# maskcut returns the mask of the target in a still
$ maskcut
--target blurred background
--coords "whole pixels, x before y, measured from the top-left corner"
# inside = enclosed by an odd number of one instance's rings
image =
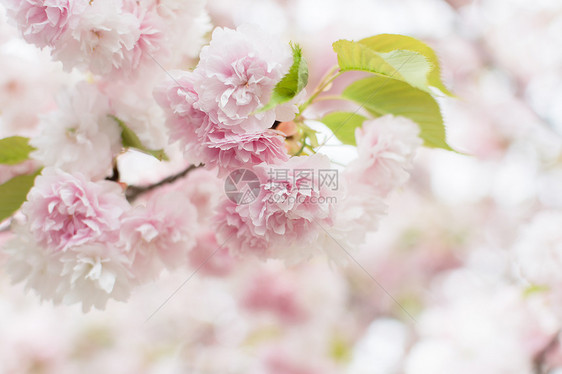
[[[365,246],[356,251],[357,263],[338,269],[322,258],[290,269],[274,261],[265,265],[248,261],[226,275],[199,273],[178,290],[191,271],[179,271],[136,290],[128,303],[109,303],[107,310],[83,314],[79,307],[45,305],[0,272],[0,373],[180,373],[329,374],[562,373],[562,357],[557,344],[561,326],[562,239],[562,3],[558,0],[344,0],[208,0],[207,9],[215,25],[232,27],[248,21],[301,44],[309,64],[311,88],[336,61],[330,44],[339,39],[358,39],[380,33],[397,33],[418,37],[433,47],[440,56],[445,83],[458,97],[441,100],[449,144],[460,153],[426,149],[419,152],[410,182],[390,199],[389,214]],[[54,107],[54,93],[68,82],[59,65],[50,62],[49,55],[21,41],[0,8],[0,136],[32,134],[39,115]],[[351,157],[353,152],[335,144],[322,150],[343,163]],[[6,231],[0,235],[0,243],[10,238]],[[9,177],[0,170],[0,183]],[[161,309],[157,309],[177,290]]]

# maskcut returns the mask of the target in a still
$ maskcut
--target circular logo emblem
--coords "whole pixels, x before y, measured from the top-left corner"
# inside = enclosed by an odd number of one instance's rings
[[[255,173],[248,169],[237,169],[230,173],[226,179],[225,184],[225,193],[230,200],[239,205],[248,204],[254,201],[260,193],[260,182]]]

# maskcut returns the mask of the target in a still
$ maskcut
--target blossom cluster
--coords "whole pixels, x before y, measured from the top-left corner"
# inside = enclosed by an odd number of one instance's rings
[[[194,56],[193,47],[202,42],[197,40],[208,28],[207,16],[203,11],[204,1],[193,1],[183,5],[173,0],[162,1],[110,0],[2,0],[9,15],[26,41],[42,48],[49,47],[52,57],[62,62],[65,70],[69,71],[74,68],[100,75],[121,77],[135,75],[141,73],[157,53],[160,58],[169,54],[170,47],[174,47],[176,56]],[[181,43],[178,34],[177,22],[187,22],[187,28],[183,29]],[[189,35],[186,39],[183,34]]]
[[[55,168],[46,168],[37,179],[22,210],[26,218],[25,224],[17,228],[18,237],[5,246],[10,255],[8,265],[15,281],[26,280],[27,287],[35,289],[42,298],[68,303],[81,302],[85,311],[92,307],[103,308],[108,299],[125,300],[129,295],[131,286],[156,276],[164,267],[173,268],[187,260],[186,253],[197,244],[192,234],[196,227],[197,210],[189,200],[170,194],[154,198],[147,206],[131,207],[125,198],[119,185],[109,181],[90,181],[79,172],[71,174]],[[174,210],[178,203],[182,205],[180,210]],[[170,199],[175,200],[174,204],[169,203]]]
[[[166,112],[170,143],[179,142],[183,149],[185,158],[194,163],[203,163],[209,167],[217,167],[220,177],[240,168],[264,163],[269,164],[288,159],[283,133],[272,129],[275,122],[293,120],[292,104],[265,111],[260,111],[269,100],[275,86],[287,72],[291,63],[291,55],[289,47],[273,37],[267,37],[259,28],[243,26],[235,30],[218,28],[214,30],[211,43],[202,49],[199,63],[193,72],[181,71],[171,73],[175,76],[155,91],[156,100]]]
[[[49,49],[53,58],[62,62],[66,71],[75,68],[88,74],[57,97],[57,109],[39,117],[39,125],[30,141],[32,158],[43,167],[13,225],[18,237],[7,243],[8,267],[14,281],[23,281],[43,298],[58,303],[82,303],[83,309],[104,308],[109,299],[126,300],[133,287],[158,277],[163,271],[189,265],[211,276],[226,276],[238,262],[246,258],[281,259],[293,265],[321,253],[341,263],[347,251],[363,244],[366,233],[374,231],[386,209],[386,198],[407,180],[415,151],[421,144],[418,125],[408,119],[389,115],[364,122],[356,131],[358,158],[340,173],[327,155],[304,150],[306,139],[301,137],[307,119],[300,108],[307,92],[302,89],[287,100],[270,106],[278,84],[291,72],[297,49],[253,25],[242,25],[235,29],[215,28],[208,45],[202,48],[194,70],[178,70],[186,60],[167,59],[165,51],[177,30],[175,23],[185,9],[175,1],[50,1],[28,0],[21,2],[7,1],[8,13],[27,42]],[[136,178],[136,182],[150,185],[144,189],[122,179],[130,147],[170,160],[163,172],[185,168],[190,174],[174,183],[155,182],[153,177]],[[252,199],[238,200],[229,197],[228,181],[234,180]],[[175,69],[162,72],[154,55]],[[324,175],[330,171],[337,184],[327,184]],[[182,17],[193,22],[193,27],[199,27],[194,18]],[[236,180],[242,174],[254,179]],[[303,147],[295,152],[294,142]],[[188,53],[183,49],[173,55]]]
[[[96,373],[104,372],[165,373],[323,374],[562,373],[561,325],[562,207],[562,148],[559,136],[562,113],[554,103],[560,96],[560,52],[548,47],[558,41],[560,2],[445,1],[411,2],[397,14],[396,3],[355,0],[317,4],[313,1],[242,0],[238,1],[209,0],[207,8],[216,23],[233,26],[249,19],[271,32],[300,36],[312,75],[307,91],[322,98],[303,111],[307,101],[295,100],[300,109],[296,117],[275,113],[259,132],[245,128],[234,132],[228,118],[234,114],[261,122],[263,110],[244,110],[242,103],[222,108],[188,70],[195,65],[181,56],[198,56],[207,17],[192,18],[200,11],[200,0],[136,0],[135,8],[151,15],[155,35],[168,46],[151,53],[170,75],[151,59],[142,60],[141,74],[121,69],[102,76],[80,68],[64,74],[51,45],[40,50],[24,44],[27,17],[14,18],[14,10],[32,3],[47,7],[64,1],[0,1],[10,6],[8,17],[21,30],[2,23],[5,13],[0,8],[0,134],[29,136],[34,158],[15,165],[0,164],[0,184],[29,180],[44,166],[22,210],[0,224],[0,290],[0,373]],[[346,34],[371,34],[374,27],[428,37],[439,52],[442,70],[461,100],[438,100],[450,125],[447,139],[464,154],[428,151],[418,153],[412,183],[396,192],[407,179],[414,152],[420,141],[416,125],[400,117],[385,116],[358,124],[352,120],[329,137],[316,121],[332,111],[346,111],[349,119],[379,117],[376,103],[392,101],[382,84],[365,104],[334,99],[340,80],[327,92],[314,90],[315,81],[336,59],[327,42]],[[288,151],[264,161],[249,147],[237,148],[242,137],[275,133]],[[106,299],[128,299],[127,303],[108,303],[104,312],[83,314],[79,308],[38,305],[36,297],[7,286],[10,277],[25,284],[44,299],[104,309]],[[128,150],[120,135],[123,123],[135,132],[144,146],[170,158],[170,162]],[[347,250],[356,262],[342,267],[320,258],[302,262],[320,251],[339,262]],[[219,137],[191,135],[204,122],[196,117],[210,117]],[[398,98],[397,108],[407,114],[408,94]],[[426,142],[436,138],[432,126],[421,129]],[[339,181],[336,189],[322,177],[329,174]],[[188,163],[205,163],[184,176]],[[426,106],[413,108],[425,124],[431,118],[419,115]],[[123,1],[108,5],[130,12]],[[334,140],[338,137],[359,147],[343,146]],[[244,192],[232,189],[241,181],[247,182]],[[227,129],[230,148],[220,146]],[[207,103],[193,106],[204,95]],[[251,36],[255,42],[266,33]]]
[[[220,241],[238,255],[252,254],[262,258],[282,258],[291,262],[299,261],[334,246],[332,235],[337,235],[339,240],[359,242],[384,212],[383,200],[392,190],[405,182],[415,150],[421,145],[418,125],[406,119],[389,116],[364,124],[364,128],[357,130],[359,158],[350,164],[344,178],[350,190],[345,192],[321,186],[318,179],[319,171],[331,168],[330,160],[324,155],[289,157],[283,139],[289,135],[275,129],[275,123],[293,120],[297,109],[292,101],[269,110],[259,111],[269,100],[275,86],[287,71],[291,61],[289,47],[253,27],[243,26],[235,30],[217,28],[209,45],[202,49],[199,63],[193,72],[179,71],[155,92],[156,99],[166,112],[170,143],[179,142],[186,158],[193,162],[216,168],[220,177],[244,167],[253,171],[260,186],[253,202],[243,204],[225,199],[215,220]],[[294,174],[296,170],[312,170],[312,180]],[[270,176],[281,170],[286,171],[286,176],[276,180]],[[350,226],[363,231],[363,236],[348,232]],[[343,200],[338,208],[337,195]]]

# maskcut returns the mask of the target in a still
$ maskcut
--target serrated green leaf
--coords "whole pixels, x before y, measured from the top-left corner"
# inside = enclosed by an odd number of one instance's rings
[[[129,128],[124,122],[115,116],[111,116],[118,124],[122,130],[121,134],[122,142],[123,146],[127,148],[133,148],[147,154],[151,155],[161,161],[163,160],[168,161],[169,159],[164,150],[151,150],[144,146],[134,131]]]
[[[355,129],[362,126],[363,123],[366,119],[366,117],[355,113],[347,112],[332,112],[323,117],[320,121],[326,125],[343,144],[352,145],[356,145],[355,134]]]
[[[439,106],[433,97],[428,93],[413,87],[404,82],[379,76],[374,76],[354,82],[341,93],[344,98],[352,100],[360,104],[367,110],[375,115],[391,114],[409,118],[420,125],[420,137],[424,140],[424,144],[429,147],[453,150],[446,142],[445,128]]]
[[[293,63],[288,72],[277,84],[274,89],[270,100],[259,112],[270,110],[278,105],[288,102],[292,99],[305,88],[308,82],[308,69],[306,61],[303,56],[301,47],[297,44],[291,45],[293,56]]]
[[[9,138],[0,139],[0,164],[5,164],[12,165],[20,163],[28,159],[30,152],[35,149],[29,145],[29,139],[24,137],[17,136],[7,137]]]
[[[338,59],[338,64],[342,72],[349,71],[364,71],[382,75],[389,77],[393,77],[396,79],[404,79],[401,75],[393,66],[386,62],[382,56],[367,46],[354,42],[346,40],[340,40],[333,43],[333,48],[337,55]]]
[[[431,93],[426,75],[431,71],[432,66],[424,56],[414,51],[402,50],[395,50],[383,53],[376,51],[366,44],[344,40],[339,40],[332,45],[338,56],[338,63],[341,71],[364,71],[406,82],[410,85]]]
[[[438,57],[431,47],[419,40],[408,36],[392,34],[382,34],[360,40],[359,43],[370,47],[372,50],[383,53],[395,50],[405,50],[417,52],[425,57],[431,65],[431,70],[428,75],[428,81],[429,85],[437,88],[447,95],[454,96],[445,86],[442,81],[440,67]]]
[[[432,68],[432,66],[424,56],[416,52],[404,50],[395,50],[387,53],[380,53],[387,63],[394,67],[404,79],[403,80],[411,85],[424,91],[429,92],[428,75]]]
[[[10,217],[18,210],[25,201],[29,190],[33,187],[36,176],[40,174],[41,170],[37,170],[34,174],[17,176],[11,179],[0,186],[0,221]]]

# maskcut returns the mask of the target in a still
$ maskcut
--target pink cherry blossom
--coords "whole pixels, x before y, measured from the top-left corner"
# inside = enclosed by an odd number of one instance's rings
[[[561,211],[545,210],[536,215],[530,223],[522,229],[520,234],[514,245],[513,252],[513,257],[520,273],[529,283],[539,286],[545,286],[558,293],[562,291],[562,276],[560,272],[560,264],[562,261],[562,235],[561,231],[562,219],[562,215]]]
[[[104,309],[108,300],[126,301],[129,295],[134,278],[131,269],[131,259],[130,255],[114,245],[114,243],[100,242],[95,242],[72,248],[68,251],[59,254],[62,267],[59,290],[63,295],[62,300],[63,304],[72,304],[81,303],[84,312],[88,312],[91,308]]]
[[[371,186],[383,196],[387,195],[391,190],[401,185],[408,179],[409,175],[406,169],[411,167],[412,160],[418,147],[423,143],[418,136],[419,128],[417,124],[403,117],[395,117],[390,114],[376,119],[364,122],[363,127],[356,130],[357,146],[359,157],[348,166],[348,173],[356,175],[356,179],[360,182]]]
[[[419,339],[410,351],[405,363],[405,373],[411,374],[455,372],[465,374],[477,372],[484,373],[533,373],[533,362],[539,351],[545,347],[559,329],[559,319],[545,304],[538,295],[528,295],[524,298],[520,289],[502,280],[484,285],[472,281],[472,270],[462,269],[447,275],[445,285],[458,281],[464,277],[471,280],[464,285],[449,289],[443,299],[426,309],[420,317],[416,326]]]
[[[121,138],[121,131],[115,120],[109,117],[110,113],[109,101],[99,92],[96,86],[81,81],[73,90],[61,94],[58,98],[59,109],[42,117],[40,125],[40,135],[31,139],[30,143],[37,149],[32,153],[32,157],[48,166],[53,166],[69,172],[78,172],[95,179],[105,177],[111,167],[113,159],[122,149]]]
[[[13,283],[17,283],[24,282],[26,289],[34,289],[42,300],[51,300],[56,303],[61,303],[64,295],[61,291],[61,274],[63,266],[60,260],[60,252],[55,252],[47,250],[36,242],[33,233],[29,231],[29,226],[15,225],[13,230],[17,235],[12,240],[5,244],[2,248],[8,255],[6,262],[6,270]]]
[[[1,0],[6,5],[9,16],[14,19],[25,40],[42,48],[48,46],[54,46],[56,43],[66,31],[73,20],[79,17],[79,13],[84,9],[87,4],[87,0]]]
[[[260,373],[275,374],[336,374],[338,371],[330,361],[325,359],[320,359],[302,351],[297,351],[295,347],[277,346],[263,353]]]
[[[254,225],[255,232],[262,235],[269,231],[281,235],[289,235],[289,241],[292,234],[290,228],[300,222],[304,227],[315,221],[330,223],[332,207],[330,200],[332,193],[328,188],[321,186],[319,179],[319,170],[330,169],[330,161],[326,156],[320,155],[295,157],[286,162],[273,165],[261,164],[253,169],[262,183],[262,194],[256,199],[256,203],[242,206],[240,210],[246,212]],[[296,233],[295,237],[301,237],[304,232]],[[309,231],[317,231],[313,229]]]
[[[194,76],[192,72],[175,71],[170,72],[175,79],[168,79],[157,87],[154,92],[154,96],[157,102],[162,108],[166,114],[166,126],[168,130],[169,143],[179,142],[183,150],[185,159],[194,163],[201,162],[201,141],[199,136],[200,128],[209,122],[207,114],[194,107],[194,103],[198,101],[198,95],[194,88]]]
[[[215,217],[217,229],[217,239],[229,248],[231,253],[236,256],[242,256],[243,254],[250,255],[260,258],[267,258],[269,255],[268,251],[269,245],[267,239],[263,236],[254,234],[251,224],[247,218],[241,216],[237,209],[238,205],[228,199],[224,199],[222,204],[218,207],[218,213]]]
[[[207,0],[160,0],[151,2],[156,4],[156,9],[160,17],[165,21],[167,28],[166,34],[168,41],[168,45],[173,47],[174,61],[177,65],[181,65],[186,59],[198,58],[201,47],[208,42],[207,36],[213,28],[210,17],[206,10]]]
[[[133,75],[138,76],[139,72],[149,64],[154,67],[157,67],[156,63],[152,60],[156,54],[161,59],[168,54],[164,48],[165,36],[163,31],[165,26],[153,6],[149,8],[134,0],[130,0],[124,2],[123,10],[127,13],[134,15],[139,21],[139,27],[140,33],[139,37],[136,41],[132,50],[127,50],[126,55],[126,62],[119,71],[127,76]]]
[[[105,181],[94,182],[88,181],[81,173],[69,174],[55,168],[46,168],[41,175],[36,178],[35,184],[29,193],[27,199],[22,208],[28,222],[30,230],[38,244],[54,251],[66,251],[72,247],[96,241],[107,242],[115,242],[119,236],[120,220],[129,205],[125,199],[120,186],[116,183]]]
[[[223,176],[232,171],[244,167],[248,167],[262,163],[271,164],[288,160],[288,155],[284,143],[284,137],[281,132],[273,130],[266,130],[262,132],[254,133],[237,134],[226,131],[212,131],[207,135],[206,140],[203,144],[203,162],[210,167],[217,167],[219,171],[219,176]]]
[[[341,245],[348,251],[357,248],[365,243],[366,234],[377,231],[381,219],[387,214],[387,206],[384,200],[373,190],[371,186],[363,184],[356,179],[357,175],[352,174],[350,175],[344,172],[341,176],[338,187],[338,199],[333,216],[333,225],[328,229],[329,235],[325,237],[322,247],[324,251],[331,259],[339,263],[347,263],[349,259],[348,255],[342,250]]]
[[[301,322],[306,319],[307,314],[298,300],[298,286],[293,279],[283,273],[267,272],[261,272],[252,279],[251,286],[246,291],[242,300],[244,307],[253,312],[268,311],[273,313],[285,323],[296,323]]]
[[[171,76],[155,88],[154,92],[154,96],[156,100],[166,113],[175,115],[179,117],[187,117],[188,120],[194,117],[195,122],[192,123],[192,126],[197,127],[201,125],[197,120],[199,116],[202,112],[193,108],[193,104],[198,100],[198,95],[194,88],[194,74],[191,72],[178,70],[174,70],[169,72]]]
[[[116,247],[114,241],[91,241],[70,247],[65,251],[52,251],[36,242],[29,225],[18,226],[14,230],[19,234],[16,238],[6,244],[4,250],[10,254],[7,265],[8,272],[14,283],[24,282],[27,289],[33,289],[42,300],[50,300],[57,304],[61,303],[72,304],[81,303],[83,311],[87,312],[93,307],[104,309],[106,304],[109,299],[124,301],[129,295],[133,278],[130,271],[131,261],[129,254]]]
[[[169,130],[169,138],[171,142],[179,141],[184,151],[185,158],[193,162],[201,162],[210,167],[218,167],[220,177],[231,171],[244,166],[256,165],[263,162],[269,164],[287,160],[288,156],[284,144],[284,138],[281,132],[269,129],[239,134],[223,128],[222,124],[214,123],[207,114],[196,108],[199,98],[195,86],[193,73],[187,72],[173,72],[174,78],[167,81],[155,90],[155,97],[157,101],[167,114],[166,124]]]
[[[130,254],[117,246],[123,214],[130,208],[118,183],[105,181],[93,182],[86,180],[84,176],[78,173],[73,175],[54,168],[46,168],[41,175],[36,178],[35,185],[30,191],[22,209],[26,219],[25,223],[17,226],[18,237],[6,245],[6,251],[11,254],[9,260],[10,274],[14,282],[24,281],[27,287],[35,290],[42,299],[68,304],[81,303],[84,311],[90,310],[92,306],[103,309],[110,298],[123,301],[128,297],[133,277],[130,268],[132,261]]]
[[[169,192],[164,192],[151,197],[146,207],[140,206],[127,213],[122,219],[121,238],[121,245],[126,248],[126,252],[131,252],[134,259],[133,268],[140,278],[144,279],[157,276],[163,267],[172,269],[187,263],[187,253],[196,245],[196,233],[197,211],[193,205],[179,193]]]
[[[137,134],[142,144],[147,148],[156,150],[165,148],[168,140],[165,124],[165,117],[160,107],[153,98],[153,93],[154,85],[158,79],[147,70],[140,66],[139,73],[144,79],[136,79],[132,76],[121,79],[117,79],[113,76],[109,76],[105,79],[101,80],[98,85],[100,92],[109,99],[112,114],[118,118]]]
[[[141,22],[135,15],[123,11],[119,3],[112,0],[94,0],[82,13],[78,21],[58,42],[53,52],[54,57],[62,62],[65,70],[69,71],[75,67],[84,70],[89,70],[94,73],[102,75],[109,74],[118,70],[129,63],[130,57],[141,34]]]
[[[243,25],[234,30],[226,28],[218,28],[214,30],[210,45],[203,48],[200,55],[200,61],[195,71],[197,78],[195,86],[199,96],[199,100],[196,105],[210,116],[211,120],[227,129],[237,133],[261,131],[272,126],[276,118],[274,110],[259,112],[260,108],[268,102],[274,87],[288,70],[291,62],[291,54],[288,46],[269,36],[261,30],[251,26]]]
[[[178,191],[183,192],[190,202],[194,205],[197,210],[197,216],[199,224],[203,226],[209,223],[216,208],[219,203],[224,196],[224,181],[218,178],[214,172],[203,168],[199,168],[189,173],[188,177],[181,181],[178,185]]]
[[[203,231],[197,235],[197,244],[188,254],[189,263],[193,269],[198,269],[200,273],[212,276],[223,277],[228,275],[233,270],[236,263],[234,258],[229,254],[228,247],[217,241],[215,233],[211,231]]]
[[[283,258],[289,261],[297,261],[307,257],[315,251],[319,237],[324,235],[324,227],[331,227],[335,201],[334,192],[326,186],[322,186],[319,181],[319,170],[330,169],[330,161],[325,155],[316,155],[312,156],[294,157],[285,162],[274,165],[261,164],[253,168],[261,183],[261,191],[254,201],[248,204],[238,205],[231,202],[223,204],[217,220],[219,228],[219,237],[228,242],[229,247],[237,254],[249,252],[259,257],[272,257]]]

